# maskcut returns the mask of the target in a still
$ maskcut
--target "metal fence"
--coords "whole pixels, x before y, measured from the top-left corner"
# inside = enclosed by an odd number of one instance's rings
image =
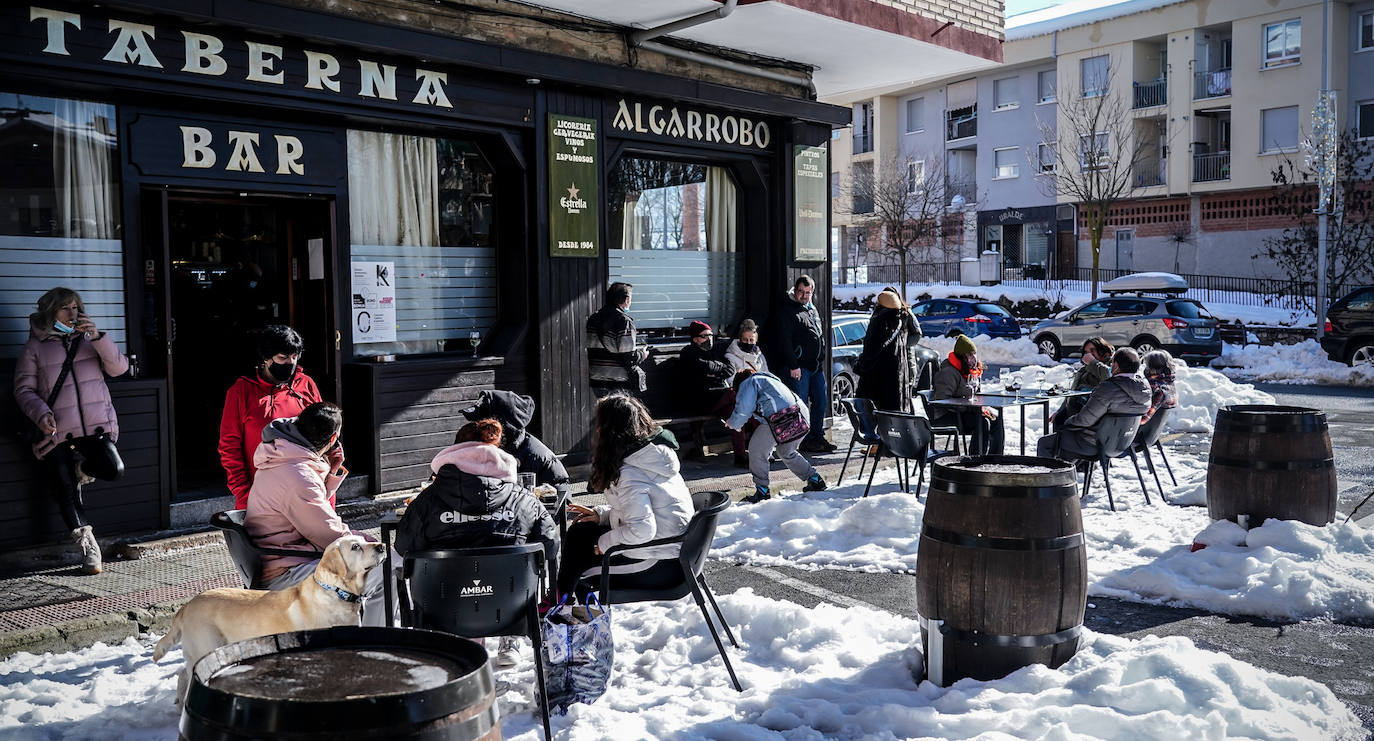
[[[1133,82],[1133,108],[1137,109],[1165,105],[1167,101],[1167,81],[1162,79],[1151,82]]]
[[[915,283],[959,282],[960,278],[960,262],[931,263],[912,261],[907,266],[907,282]],[[900,280],[899,274],[900,266],[895,264],[874,265],[870,263],[867,267],[867,282],[896,286]]]
[[[1230,164],[1231,156],[1230,152],[1219,152],[1208,154],[1194,154],[1193,182],[1204,182],[1230,179]]]
[[[946,114],[946,123],[947,127],[946,140],[952,141],[977,135],[977,116],[976,112],[959,117],[955,117],[950,114]]]
[[[1183,296],[1203,302],[1225,303],[1249,306],[1295,309],[1310,308],[1315,302],[1316,282],[1269,278],[1254,278],[1176,273],[1186,280],[1190,288]],[[1059,277],[1048,281],[1043,280],[1008,282],[1009,285],[1021,285],[1053,291],[1057,289],[1091,291],[1092,271],[1090,267],[1061,271]],[[1329,283],[1327,296],[1329,302],[1356,289],[1362,283]],[[1104,283],[1118,277],[1135,273],[1131,270],[1099,268],[1099,282]]]
[[[1194,73],[1195,82],[1193,99],[1198,100],[1231,95],[1232,77],[1230,68],[1209,71],[1198,71]]]

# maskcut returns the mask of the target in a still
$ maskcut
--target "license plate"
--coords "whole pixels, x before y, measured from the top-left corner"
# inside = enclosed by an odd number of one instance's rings
[[[1194,331],[1195,336],[1199,338],[1204,338],[1211,337],[1214,330],[1211,328],[1199,328]]]

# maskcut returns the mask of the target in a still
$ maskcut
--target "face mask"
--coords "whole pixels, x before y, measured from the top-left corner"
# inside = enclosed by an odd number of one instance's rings
[[[745,343],[741,342],[739,346],[742,351],[746,353],[751,353],[755,352],[757,345],[753,343]]]
[[[702,350],[711,350],[713,346],[713,338],[707,338],[699,344]]]
[[[296,363],[281,363],[271,362],[268,367],[269,374],[280,383],[288,383],[294,376],[298,367]]]
[[[54,330],[62,334],[70,334],[74,332],[74,327],[66,325],[60,321],[54,321]]]

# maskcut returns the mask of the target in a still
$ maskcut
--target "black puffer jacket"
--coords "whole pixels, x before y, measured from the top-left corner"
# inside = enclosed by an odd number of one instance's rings
[[[564,467],[555,454],[540,440],[525,429],[533,417],[536,404],[531,397],[507,391],[484,390],[479,397],[477,405],[462,412],[470,420],[494,418],[503,425],[502,449],[516,458],[519,471],[536,473],[536,483],[553,485],[561,492],[567,488],[569,477]]]
[[[775,321],[774,346],[777,358],[769,357],[769,364],[774,373],[783,378],[794,368],[814,372],[820,370],[824,361],[826,347],[821,320],[817,311],[812,304],[800,304],[789,293],[781,302]]]
[[[416,550],[514,545],[535,542],[543,543],[549,564],[555,569],[559,546],[557,526],[538,498],[515,483],[515,463],[512,457],[493,446],[469,441],[446,448],[431,463],[436,479],[413,500],[399,524],[394,548],[402,555]]]

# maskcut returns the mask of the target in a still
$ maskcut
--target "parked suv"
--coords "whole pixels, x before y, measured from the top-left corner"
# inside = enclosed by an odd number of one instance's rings
[[[1115,346],[1131,346],[1143,353],[1160,348],[1193,364],[1203,364],[1221,355],[1222,345],[1216,321],[1198,301],[1185,298],[1133,295],[1102,298],[1079,307],[1059,317],[1042,321],[1032,329],[1031,336],[1041,352],[1057,360],[1067,356],[1080,356],[1084,340],[1100,335]]]
[[[1365,286],[1335,301],[1328,310],[1321,345],[1330,359],[1355,366],[1374,363],[1374,286]]]
[[[833,414],[840,417],[845,413],[839,409],[838,400],[855,396],[858,378],[853,366],[861,353],[870,315],[863,313],[835,312],[832,316],[832,357],[831,398]],[[929,388],[939,361],[938,353],[923,345],[917,344],[911,348],[911,359],[916,388],[922,390]]]

